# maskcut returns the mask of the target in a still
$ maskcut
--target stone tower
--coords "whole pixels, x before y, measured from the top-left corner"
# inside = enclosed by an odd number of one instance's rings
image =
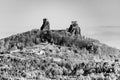
[[[49,21],[45,18],[43,19],[43,23],[40,29],[41,30],[50,30],[50,25]]]
[[[68,28],[68,32],[69,32],[74,35],[76,35],[79,36],[77,35],[81,36],[81,30],[78,24],[77,25],[77,21],[72,21],[70,27]]]

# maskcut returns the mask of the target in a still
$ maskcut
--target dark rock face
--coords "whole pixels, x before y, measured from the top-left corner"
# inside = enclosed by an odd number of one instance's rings
[[[43,23],[41,27],[41,30],[50,30],[50,26],[49,22],[45,17],[43,20]]]
[[[72,34],[76,35],[80,35],[81,37],[81,30],[78,24],[77,25],[77,21],[72,21],[70,27],[68,28],[68,32],[70,32]]]

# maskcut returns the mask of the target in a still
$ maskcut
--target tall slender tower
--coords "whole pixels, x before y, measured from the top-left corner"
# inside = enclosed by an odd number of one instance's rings
[[[43,23],[40,29],[41,30],[50,30],[50,24],[48,20],[46,19],[48,18],[44,18],[43,21]]]

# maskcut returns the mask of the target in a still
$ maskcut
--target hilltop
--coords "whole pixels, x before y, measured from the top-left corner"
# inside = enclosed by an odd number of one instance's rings
[[[21,33],[4,38],[0,40],[0,80],[5,80],[9,79],[14,80],[119,80],[120,78],[120,69],[119,62],[120,54],[120,50],[110,47],[102,43],[101,44],[99,40],[97,40],[90,38],[85,38],[87,37],[81,35],[81,30],[75,20],[71,23],[70,28],[61,30],[50,30],[49,23],[46,19],[44,19],[42,27],[39,29],[33,29],[33,30],[22,33]]]

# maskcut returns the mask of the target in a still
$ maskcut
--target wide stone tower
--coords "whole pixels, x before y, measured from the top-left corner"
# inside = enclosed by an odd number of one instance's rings
[[[72,21],[70,27],[68,28],[68,32],[69,32],[74,35],[79,36],[77,35],[81,36],[81,30],[78,24],[77,25],[77,21]]]

